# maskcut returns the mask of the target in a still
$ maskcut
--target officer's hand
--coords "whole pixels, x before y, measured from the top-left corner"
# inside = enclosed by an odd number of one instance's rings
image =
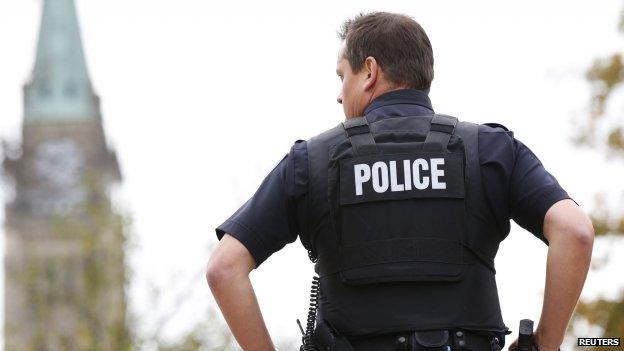
[[[517,339],[513,342],[511,343],[508,349],[510,351],[517,351],[518,349],[518,341]],[[535,342],[534,340],[532,347],[532,350],[535,351],[539,351],[539,349],[537,345],[536,346]]]

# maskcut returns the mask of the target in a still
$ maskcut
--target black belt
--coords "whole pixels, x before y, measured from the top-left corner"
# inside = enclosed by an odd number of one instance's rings
[[[451,331],[409,332],[401,333],[387,334],[370,337],[348,338],[355,351],[459,351],[501,351],[500,343],[496,337],[492,336],[488,336],[471,332],[459,330]]]

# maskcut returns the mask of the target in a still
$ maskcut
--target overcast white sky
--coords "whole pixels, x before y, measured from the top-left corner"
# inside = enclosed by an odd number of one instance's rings
[[[201,274],[211,246],[217,241],[213,229],[244,203],[296,139],[306,139],[342,121],[342,109],[335,101],[340,83],[334,72],[339,42],[335,33],[343,20],[361,11],[384,10],[410,14],[426,29],[435,51],[435,78],[430,95],[436,111],[476,122],[500,122],[515,132],[516,137],[529,146],[583,209],[591,210],[594,192],[622,189],[623,167],[591,151],[571,147],[570,139],[577,125],[573,122],[586,116],[590,93],[583,76],[594,57],[603,56],[623,47],[615,28],[622,1],[526,1],[513,3],[496,1],[367,1],[314,2],[163,0],[77,0],[87,61],[94,86],[99,93],[108,137],[117,150],[124,176],[123,205],[133,215],[136,247],[130,256],[135,278],[130,294],[133,311],[144,316],[142,330],[150,330],[151,310],[148,285],[155,284],[172,297],[187,289],[191,293],[165,331],[170,337],[189,327],[213,300]],[[41,0],[0,0],[0,137],[17,140],[22,116],[22,87],[33,66]],[[309,282],[314,271],[298,241],[274,255],[251,275],[270,332],[277,337],[294,337],[299,334],[294,318],[305,318]],[[515,332],[520,318],[539,319],[547,247],[516,225],[502,246],[497,259],[498,280],[504,320]],[[618,290],[607,285],[624,286],[624,279],[609,269],[590,274],[585,293],[589,296],[612,295]],[[624,263],[614,252],[623,249],[621,244],[601,243],[596,250],[612,253],[613,267]],[[614,108],[621,111],[624,104],[621,99]]]

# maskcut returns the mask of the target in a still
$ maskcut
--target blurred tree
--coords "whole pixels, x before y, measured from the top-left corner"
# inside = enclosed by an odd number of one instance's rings
[[[214,309],[210,308],[206,314],[206,318],[203,322],[199,323],[187,333],[174,342],[159,341],[158,351],[232,351],[237,350],[237,344],[228,328],[219,317]]]
[[[127,282],[124,249],[126,241],[128,221],[120,212],[113,209],[104,188],[91,176],[84,186],[86,193],[85,200],[75,205],[70,211],[52,213],[52,233],[61,241],[74,243],[79,254],[35,260],[28,260],[21,269],[9,269],[6,273],[14,281],[19,281],[24,288],[24,297],[32,323],[28,328],[31,336],[23,346],[28,350],[130,350],[132,341],[126,316],[126,303],[124,288]],[[50,323],[63,323],[67,332],[60,332],[58,328],[51,328]],[[9,329],[5,331],[10,338],[14,331]]]
[[[151,304],[154,308],[153,315],[148,317],[155,320],[150,331],[135,340],[136,347],[150,349],[154,348],[160,351],[237,351],[241,350],[231,332],[219,310],[215,307],[215,303],[211,303],[201,314],[200,320],[189,328],[187,332],[183,333],[172,340],[164,339],[163,332],[169,323],[179,317],[180,312],[186,304],[192,303],[198,299],[192,296],[198,292],[195,287],[198,280],[201,280],[205,290],[200,291],[201,298],[205,298],[209,288],[204,280],[204,272],[203,267],[188,277],[181,277],[177,275],[169,279],[169,286],[182,286],[181,292],[175,292],[169,298],[165,298],[163,289],[154,285],[152,289]],[[281,350],[293,350],[298,349],[300,342],[297,338],[291,339],[273,335],[277,348]],[[209,246],[208,252],[212,251]]]
[[[590,115],[584,126],[582,125],[576,139],[580,144],[602,150],[610,157],[624,161],[624,124],[622,120],[622,111],[616,111],[618,107],[614,105],[616,95],[624,92],[622,88],[624,81],[624,61],[622,52],[616,52],[608,56],[596,59],[585,75],[591,85],[592,93]],[[599,327],[604,337],[624,337],[624,291],[618,299],[612,300],[600,299],[593,301],[582,301],[577,308],[574,321],[585,320],[591,325]],[[621,206],[609,206],[606,196],[602,195],[597,197],[596,205],[590,216],[594,224],[597,240],[603,240],[607,238],[622,237],[624,233],[624,213]],[[619,32],[624,35],[624,10],[620,15]],[[621,188],[614,191],[624,191]],[[572,329],[576,323],[571,323]],[[604,346],[601,350],[608,350]],[[624,182],[619,185],[624,187]]]
[[[197,267],[196,271],[191,274],[176,273],[167,279],[166,288],[155,284],[150,284],[150,291],[149,304],[153,307],[149,315],[138,316],[142,324],[151,326],[136,337],[134,341],[135,348],[143,350],[172,351],[240,351],[241,349],[230,330],[214,301],[210,301],[207,306],[199,309],[195,306],[190,304],[196,304],[200,299],[205,299],[210,292],[205,279],[204,267]],[[185,319],[185,327],[186,331],[172,338],[166,336],[170,326],[174,324],[180,317],[184,318],[183,310],[187,310],[188,306],[199,315],[199,321],[192,323]],[[276,347],[281,350],[295,350],[299,348],[300,338],[290,338],[277,335],[272,335]],[[202,289],[197,289],[197,281],[201,281]],[[209,245],[207,252],[211,252],[213,248]],[[181,287],[176,290],[170,287]],[[185,271],[189,270],[185,266]]]
[[[164,337],[164,332],[172,321],[179,317],[180,313],[187,304],[198,300],[193,297],[197,292],[195,288],[197,281],[205,276],[202,268],[189,277],[174,276],[168,280],[168,286],[183,286],[184,288],[171,294],[164,294],[163,288],[153,284],[151,288],[150,305],[154,307],[150,316],[139,316],[140,319],[152,319],[150,330],[135,339],[135,344],[138,349],[156,349],[160,351],[230,351],[239,350],[237,344],[225,322],[212,305],[201,313],[199,321],[187,327],[187,331],[171,340]],[[205,296],[205,291],[200,295]]]

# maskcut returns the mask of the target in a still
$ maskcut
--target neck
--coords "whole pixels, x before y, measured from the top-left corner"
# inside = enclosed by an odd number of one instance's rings
[[[381,82],[380,84],[376,85],[373,87],[371,95],[367,103],[365,108],[372,103],[373,100],[382,95],[389,92],[408,88],[407,86],[399,85],[394,85],[387,82]]]

